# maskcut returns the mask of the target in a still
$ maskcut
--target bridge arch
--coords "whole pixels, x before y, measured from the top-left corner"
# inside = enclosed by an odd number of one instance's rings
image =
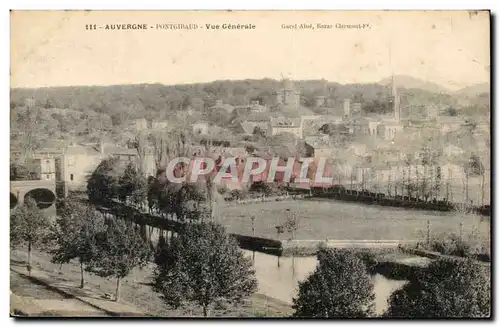
[[[19,201],[17,197],[17,196],[12,193],[10,193],[10,209],[14,209],[18,205]]]
[[[36,188],[29,191],[25,194],[24,198],[25,202],[28,197],[32,198],[36,201],[38,208],[43,209],[49,208],[50,207],[54,204],[56,200],[56,196],[52,190],[44,188]]]

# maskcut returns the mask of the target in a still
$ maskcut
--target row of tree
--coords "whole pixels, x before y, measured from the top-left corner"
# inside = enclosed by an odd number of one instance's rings
[[[105,217],[92,206],[73,200],[63,201],[59,217],[51,224],[40,211],[33,200],[28,200],[11,215],[11,244],[15,246],[26,245],[28,253],[28,262],[27,269],[31,273],[31,254],[34,246],[39,245],[51,254],[53,263],[65,264],[75,261],[79,264],[81,273],[80,287],[85,288],[85,272],[99,276],[116,278],[116,289],[115,300],[120,301],[120,283],[131,271],[134,267],[147,265],[151,260],[157,263],[153,278],[153,289],[158,292],[168,306],[176,308],[195,303],[203,309],[204,316],[208,316],[214,305],[224,302],[234,304],[239,302],[256,291],[257,284],[251,262],[238,247],[236,241],[228,235],[223,227],[209,223],[186,225],[183,231],[169,241],[160,235],[158,247],[152,247],[138,225],[119,217]]]
[[[229,236],[223,227],[210,223],[187,224],[179,234],[171,239],[160,238],[156,252],[149,246],[139,227],[121,218],[106,218],[98,213],[92,206],[73,201],[64,201],[58,220],[50,225],[40,212],[33,201],[28,199],[11,217],[11,241],[13,245],[26,244],[28,251],[28,271],[31,271],[31,250],[34,245],[42,243],[51,255],[53,262],[64,264],[76,259],[81,269],[80,288],[85,286],[84,271],[101,276],[112,276],[116,278],[116,301],[120,299],[120,282],[134,267],[145,265],[153,256],[156,267],[153,278],[153,288],[163,299],[168,306],[174,308],[195,304],[201,307],[206,317],[216,305],[223,303],[236,304],[256,291],[257,283],[251,261],[243,255],[234,239]],[[389,305],[384,317],[489,317],[491,308],[490,278],[486,269],[471,260],[459,260],[441,259],[430,264],[428,268],[418,272],[406,285],[392,294],[389,300]],[[323,248],[318,251],[318,265],[314,272],[299,284],[298,295],[293,299],[294,317],[346,318],[375,316],[374,307],[375,293],[370,271],[374,263],[354,251],[336,250]]]

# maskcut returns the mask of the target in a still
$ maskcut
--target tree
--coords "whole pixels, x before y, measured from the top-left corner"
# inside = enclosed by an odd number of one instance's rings
[[[118,181],[119,175],[116,170],[117,168],[117,158],[110,158],[102,161],[94,171],[88,179],[87,188],[88,195],[90,200],[93,201],[110,200],[118,196],[118,192],[119,186]]]
[[[415,317],[436,318],[440,317],[451,318],[458,318],[489,317],[491,312],[491,287],[487,269],[472,260],[441,259],[431,263],[426,270],[418,273],[413,280],[391,295],[389,302],[389,308],[384,315],[392,317]]]
[[[444,111],[443,109],[443,114],[449,116],[458,116],[459,114],[458,110],[455,108],[451,106],[447,107]]]
[[[45,241],[49,226],[48,218],[40,211],[34,199],[30,197],[25,199],[24,203],[16,208],[10,219],[10,236],[11,244],[15,246],[18,245],[27,245],[28,253],[28,258],[27,269],[30,275],[31,273],[31,251],[34,246],[41,244]]]
[[[194,303],[202,307],[204,316],[209,316],[210,309],[216,303],[224,302],[228,303],[237,302],[256,291],[257,284],[251,261],[243,255],[236,242],[231,236],[227,234],[224,227],[210,223],[188,224],[178,238],[174,238],[170,245],[165,244],[157,259],[157,267],[154,278],[154,289],[161,294],[166,304],[176,308],[181,307],[189,303]]]
[[[157,169],[158,170],[166,167],[170,159],[177,157],[190,157],[191,145],[190,135],[182,130],[173,130],[175,131],[159,132],[151,135],[150,140],[153,146],[154,156]]]
[[[120,301],[120,283],[123,278],[127,276],[134,267],[139,266],[144,266],[150,258],[151,254],[150,246],[146,243],[140,232],[139,228],[130,222],[122,219],[110,219],[106,221],[106,231],[97,235],[97,248],[99,255],[93,258],[89,265],[89,270],[94,273],[102,277],[107,277],[112,276],[117,279],[115,301]]]
[[[138,204],[142,204],[146,200],[147,194],[147,183],[146,179],[142,176],[138,172],[130,162],[126,168],[123,175],[119,177],[118,184],[118,194],[119,198],[123,201],[130,195],[133,199],[134,203]]]
[[[74,259],[78,259],[80,265],[81,279],[80,288],[84,288],[84,270],[88,270],[88,266],[96,257],[100,255],[97,245],[96,240],[98,234],[104,232],[104,220],[93,207],[79,202],[69,200],[63,202],[56,223],[52,225],[51,234],[51,238],[55,244],[55,248],[50,251],[52,255],[52,262],[61,264],[68,263]]]
[[[30,178],[30,173],[29,169],[25,166],[11,161],[10,166],[10,180],[12,181],[25,180],[29,180]]]
[[[137,150],[138,156],[138,174],[144,177],[144,169],[145,157],[147,153],[148,141],[146,133],[145,133],[141,131],[136,135],[135,139],[132,143],[133,147]]]
[[[293,299],[294,317],[322,317],[326,318],[339,317],[367,317],[373,314],[374,305],[373,302],[375,297],[373,291],[373,285],[365,265],[361,259],[352,251],[322,248],[318,252],[318,259],[319,263],[315,271],[304,281],[299,283],[299,292],[298,297]]]

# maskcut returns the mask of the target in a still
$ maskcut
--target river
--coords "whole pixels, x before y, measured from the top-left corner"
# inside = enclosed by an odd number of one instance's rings
[[[278,257],[256,252],[255,257],[254,267],[259,286],[258,287],[258,292],[285,302],[292,304],[292,299],[298,294],[298,285],[299,281],[303,281],[308,275],[314,271],[317,263],[316,257],[297,257],[299,258],[283,257],[279,258],[280,265],[278,268]],[[379,274],[372,276],[374,285],[375,301],[375,307],[378,314],[382,313],[387,307],[387,301],[392,292],[404,285],[405,281],[390,280]],[[252,258],[252,251],[244,251],[247,256]],[[292,260],[294,263],[294,269],[292,269]]]

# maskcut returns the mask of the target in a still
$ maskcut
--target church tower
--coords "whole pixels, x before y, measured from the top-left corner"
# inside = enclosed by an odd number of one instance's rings
[[[395,84],[394,74],[392,77],[392,92],[393,104],[394,116],[395,120],[399,122],[400,120],[400,99],[399,95],[397,91],[396,82]]]

